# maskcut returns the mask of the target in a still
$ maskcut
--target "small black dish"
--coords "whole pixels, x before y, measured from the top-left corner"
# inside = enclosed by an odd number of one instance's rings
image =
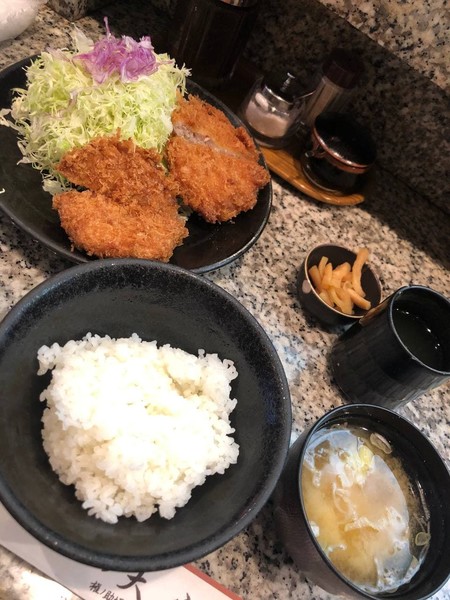
[[[309,274],[309,269],[313,266],[319,264],[320,259],[325,255],[335,268],[341,263],[349,262],[352,266],[356,258],[356,253],[344,247],[333,244],[322,244],[311,249],[306,256],[299,271],[297,279],[297,293],[302,306],[319,320],[325,324],[332,326],[349,325],[356,322],[368,311],[355,307],[353,315],[348,315],[328,305],[315,290]],[[373,270],[366,264],[362,267],[361,284],[366,294],[366,299],[371,302],[372,307],[378,305],[381,299],[381,289],[379,281]]]
[[[41,542],[73,560],[109,570],[134,572],[160,570],[186,564],[211,552],[224,544],[248,525],[268,500],[282,471],[288,451],[291,427],[291,409],[288,385],[279,357],[262,328],[240,303],[219,287],[200,276],[174,266],[140,260],[100,260],[70,268],[39,285],[14,306],[0,325],[0,388],[2,392],[0,407],[0,500],[18,522]],[[231,417],[235,440],[240,446],[239,460],[222,475],[210,476],[203,485],[194,489],[190,500],[170,521],[155,515],[140,524],[133,518],[121,518],[117,524],[111,525],[89,516],[75,497],[73,488],[63,485],[51,468],[42,446],[41,419],[44,406],[38,397],[50,380],[37,374],[37,351],[40,346],[80,339],[89,331],[103,336],[130,337],[134,331],[143,339],[171,345],[197,355],[199,349],[233,360],[239,373],[232,386],[232,396],[238,400]]]
[[[450,492],[450,474],[441,456],[425,436],[410,422],[393,411],[380,407],[362,404],[339,407],[327,413],[311,427],[303,432],[290,449],[287,463],[274,493],[276,526],[282,541],[296,565],[305,576],[331,594],[357,599],[368,599],[423,600],[433,595],[443,586],[450,576],[450,513],[448,509],[448,499]],[[402,458],[403,467],[412,481],[416,481],[429,509],[430,545],[421,566],[409,582],[399,587],[396,591],[374,594],[364,591],[340,573],[323,551],[315,535],[306,514],[302,488],[302,467],[307,447],[313,435],[324,428],[343,424],[355,425],[382,435]]]

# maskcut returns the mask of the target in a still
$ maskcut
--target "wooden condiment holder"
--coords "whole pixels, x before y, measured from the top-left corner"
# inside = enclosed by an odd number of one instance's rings
[[[260,147],[269,169],[304,194],[318,201],[339,206],[347,206],[356,205],[364,201],[365,197],[364,189],[349,195],[344,195],[323,190],[311,184],[304,174],[300,162],[299,157],[304,141],[301,136],[295,138],[288,146],[278,149]],[[238,63],[234,76],[227,86],[220,89],[210,90],[232,110],[237,112],[246,95],[258,77],[263,76],[253,65],[246,61],[242,60]]]

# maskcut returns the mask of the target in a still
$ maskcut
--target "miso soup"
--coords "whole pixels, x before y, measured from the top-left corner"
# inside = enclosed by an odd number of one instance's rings
[[[392,592],[410,580],[420,567],[429,546],[428,510],[420,487],[407,476],[400,459],[385,438],[376,433],[372,433],[361,427],[337,425],[317,432],[312,438],[306,450],[302,472],[302,486],[305,509],[310,526],[318,542],[329,559],[342,574],[363,590],[370,593]]]

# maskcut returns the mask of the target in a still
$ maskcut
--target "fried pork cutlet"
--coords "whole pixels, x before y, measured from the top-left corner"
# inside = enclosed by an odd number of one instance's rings
[[[171,116],[174,129],[176,135],[215,147],[220,150],[249,157],[253,156],[258,161],[258,152],[251,137],[243,127],[235,128],[222,111],[213,106],[194,95],[190,95],[188,99],[179,98],[178,105]]]
[[[56,168],[67,179],[73,184],[113,197],[118,201],[125,202],[136,198],[139,202],[148,201],[158,201],[166,198],[170,195],[175,195],[177,190],[172,178],[167,176],[161,162],[161,158],[155,151],[138,147],[132,140],[120,140],[117,135],[110,137],[99,137],[82,147],[73,149],[65,154]]]
[[[86,191],[81,192],[70,191],[54,197],[53,205],[58,211],[62,226],[75,246],[86,251],[90,255],[101,257],[137,257],[167,262],[173,254],[174,247],[180,244],[187,234],[175,208],[170,212],[166,206],[158,210],[148,210],[147,206],[136,203],[129,205],[116,201],[105,195],[96,192]]]
[[[193,143],[183,138],[175,137],[170,141],[168,153],[171,171],[177,179],[181,190],[181,194],[184,203],[200,214],[207,221],[211,223],[226,221],[232,219],[241,212],[246,211],[254,207],[256,203],[258,189],[267,183],[267,173],[256,161],[245,159],[235,155],[224,153],[219,153],[213,148],[207,145]]]
[[[265,168],[258,163],[258,153],[253,141],[243,127],[235,128],[221,111],[196,97],[191,95],[188,100],[181,99],[172,117],[174,132],[166,148],[167,159],[170,171],[178,184],[183,202],[201,215],[207,221],[212,223],[230,220],[242,212],[252,209],[256,204],[258,190],[268,183],[270,178]]]
[[[58,211],[62,225],[75,247],[99,257],[132,257],[168,261],[174,250],[188,234],[184,218],[180,215],[176,197],[178,188],[171,177],[167,176],[159,161],[157,153],[139,148],[130,141],[121,141],[116,137],[98,138],[81,148],[73,150],[64,155],[57,169],[72,183],[88,188],[84,192],[71,191],[57,195],[53,198],[53,207]]]

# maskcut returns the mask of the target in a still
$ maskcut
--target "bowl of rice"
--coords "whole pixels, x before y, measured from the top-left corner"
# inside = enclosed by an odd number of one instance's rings
[[[2,391],[0,430],[0,500],[18,523],[40,541],[68,558],[103,569],[134,572],[169,569],[196,560],[222,546],[247,526],[271,496],[283,468],[289,446],[291,415],[289,391],[282,365],[266,333],[245,308],[223,289],[198,275],[170,265],[146,260],[100,260],[70,268],[39,285],[14,306],[0,325],[0,384]]]

